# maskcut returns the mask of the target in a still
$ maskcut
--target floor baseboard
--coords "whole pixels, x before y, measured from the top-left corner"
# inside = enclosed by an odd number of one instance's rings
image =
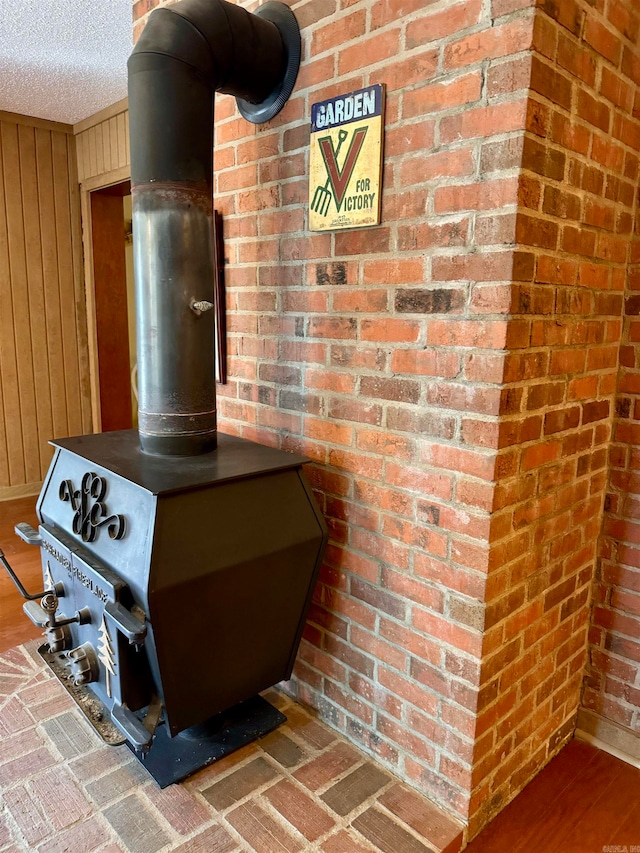
[[[577,725],[575,734],[576,738],[585,741],[633,766],[640,768],[640,734],[605,718],[592,711],[581,708],[578,713]]]

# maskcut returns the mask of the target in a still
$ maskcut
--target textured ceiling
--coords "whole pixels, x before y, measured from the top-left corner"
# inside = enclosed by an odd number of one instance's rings
[[[126,61],[132,48],[132,0],[5,0],[0,0],[0,110],[69,123],[75,123],[126,96]]]

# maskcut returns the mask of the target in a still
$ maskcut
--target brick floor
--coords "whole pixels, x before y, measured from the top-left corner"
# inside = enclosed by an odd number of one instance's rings
[[[300,853],[456,853],[462,846],[460,826],[277,690],[268,691],[267,698],[288,716],[288,722],[275,732],[192,776],[186,782],[161,790],[125,747],[106,747],[41,662],[34,642],[0,654],[0,853],[166,853]]]

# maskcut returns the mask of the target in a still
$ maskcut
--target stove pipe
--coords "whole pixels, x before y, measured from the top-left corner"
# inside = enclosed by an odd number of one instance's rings
[[[137,317],[139,433],[142,450],[152,454],[189,456],[206,452],[216,447],[214,312],[207,309],[213,306],[214,278],[212,220],[214,92],[233,94],[244,117],[255,123],[269,120],[284,106],[293,88],[300,60],[300,34],[294,15],[284,3],[267,2],[253,14],[224,0],[183,0],[174,5],[154,10],[128,62],[134,258]]]

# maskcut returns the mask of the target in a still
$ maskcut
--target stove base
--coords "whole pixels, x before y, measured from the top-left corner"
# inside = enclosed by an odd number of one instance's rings
[[[161,788],[182,780],[216,761],[271,732],[286,721],[286,716],[260,696],[253,697],[212,718],[204,724],[187,729],[173,738],[169,738],[165,724],[159,724],[151,747],[147,752],[137,751],[113,724],[109,712],[97,696],[86,686],[74,686],[63,663],[64,653],[50,653],[48,645],[44,644],[37,651],[82,712],[87,721],[107,745],[126,745]]]
[[[286,721],[286,716],[259,695],[216,716],[206,724],[185,731],[170,739],[165,725],[158,726],[151,748],[146,753],[138,752],[127,742],[129,748],[161,788],[180,781],[251,742],[264,736]]]

